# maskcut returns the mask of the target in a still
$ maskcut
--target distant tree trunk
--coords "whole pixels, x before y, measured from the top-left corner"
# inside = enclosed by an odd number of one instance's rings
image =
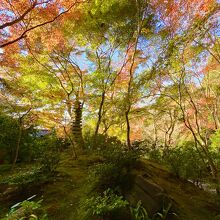
[[[179,104],[182,114],[183,117],[183,121],[185,125],[189,130],[193,136],[195,143],[196,146],[200,146],[201,149],[205,159],[207,160],[209,166],[211,171],[211,175],[215,184],[216,184],[216,192],[219,196],[220,195],[219,182],[219,172],[215,163],[211,155],[210,154],[208,147],[208,144],[204,138],[201,133],[201,127],[199,126],[198,111],[196,106],[193,100],[191,95],[188,90],[188,89],[184,83],[183,78],[183,76],[182,75],[178,86],[179,100]],[[193,126],[186,114],[184,104],[182,90],[182,86],[184,86],[185,90],[184,89],[186,95],[188,95],[193,108],[194,108],[195,112],[194,114],[195,118],[195,128],[193,128]]]
[[[127,145],[130,150],[132,147],[130,137],[130,124],[129,117],[130,107],[129,110],[125,112],[126,123],[127,129],[126,136],[127,134]]]
[[[84,148],[84,142],[82,134],[82,105],[80,101],[78,100],[76,100],[74,104],[74,108],[75,118],[73,122],[72,129],[73,138],[74,142],[75,143],[77,148],[82,148],[80,149]]]
[[[99,128],[101,123],[102,117],[103,108],[105,100],[105,91],[102,92],[102,97],[101,102],[99,107],[98,116],[98,120],[96,125],[95,134],[94,133],[95,137],[94,135],[95,141],[96,143],[97,134],[98,136]]]
[[[165,153],[167,151],[168,153],[169,148],[167,138],[168,132],[167,130],[164,134],[164,147]]]
[[[110,124],[107,124],[105,119],[103,120],[104,128],[102,134],[106,136],[107,136],[107,132],[112,125],[113,124],[108,123]]]
[[[157,133],[156,122],[155,118],[153,118],[154,134],[153,139],[153,148],[155,149],[157,145],[158,139]]]
[[[130,125],[129,116],[132,105],[132,87],[134,75],[135,57],[137,52],[137,48],[140,35],[142,30],[143,20],[144,11],[143,10],[143,5],[141,6],[139,1],[136,1],[137,11],[137,32],[134,32],[134,37],[136,33],[136,35],[133,48],[133,52],[130,60],[129,77],[127,92],[126,106],[125,113],[126,124],[127,128],[126,132],[127,138],[127,145],[130,150],[132,147],[130,137]]]
[[[19,120],[19,130],[17,142],[16,146],[15,155],[13,161],[11,170],[12,168],[13,170],[17,161],[19,152],[21,139],[22,135],[22,120]]]
[[[23,121],[24,117],[26,117],[31,110],[33,108],[29,108],[22,116],[19,116],[19,130],[17,142],[15,153],[15,154],[12,165],[12,169],[14,169],[16,163],[18,158],[20,146],[21,139],[22,135],[23,127]]]

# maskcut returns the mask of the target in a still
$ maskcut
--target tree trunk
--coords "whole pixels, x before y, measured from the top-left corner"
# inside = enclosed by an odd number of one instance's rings
[[[102,112],[104,104],[105,98],[105,91],[102,92],[102,97],[101,102],[99,108],[98,116],[98,120],[96,125],[95,134],[94,136],[95,140],[94,140],[96,143],[97,134],[98,136],[99,128],[101,123],[102,117]]]
[[[198,111],[194,102],[191,96],[191,95],[186,87],[186,93],[187,93],[189,97],[193,107],[195,111],[195,121],[196,127],[194,130],[191,123],[185,112],[185,110],[183,106],[182,93],[181,88],[181,84],[180,82],[178,86],[179,96],[179,105],[182,113],[183,119],[185,125],[189,130],[193,136],[195,141],[200,147],[206,159],[211,170],[211,175],[216,185],[216,192],[219,196],[220,192],[220,190],[218,185],[219,183],[219,179],[218,181],[219,175],[219,173],[215,163],[213,159],[210,155],[208,148],[207,143],[204,139],[204,138],[200,132],[201,128],[199,127],[198,116]]]
[[[13,170],[17,161],[19,152],[21,139],[22,133],[22,125],[23,124],[19,123],[19,130],[17,143],[16,148],[15,155],[13,161],[11,170],[12,168]]]
[[[130,135],[130,125],[129,116],[130,108],[128,112],[127,110],[125,113],[126,122],[127,130],[126,134],[127,136],[127,145],[130,150],[132,148],[131,144]]]

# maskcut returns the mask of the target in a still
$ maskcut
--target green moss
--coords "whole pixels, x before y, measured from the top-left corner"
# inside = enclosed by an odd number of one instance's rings
[[[98,164],[102,161],[102,157],[95,155],[90,152],[89,154],[79,154],[79,160],[74,160],[71,156],[71,152],[67,151],[62,153],[60,162],[57,168],[57,175],[47,184],[42,186],[41,191],[38,196],[42,196],[43,201],[42,203],[42,207],[48,214],[49,220],[81,220],[77,215],[79,202],[82,198],[86,198],[86,184],[90,184],[86,180],[88,176],[88,171],[89,167]],[[214,215],[220,213],[214,199],[215,199],[214,195],[208,193],[200,190],[190,183],[172,176],[166,168],[153,162],[145,160],[142,160],[137,163],[136,168],[132,171],[132,175],[141,175],[145,178],[149,178],[164,189],[170,197],[174,199],[179,207],[181,219],[209,220],[214,219]],[[1,204],[1,209],[5,212],[4,201]]]
[[[196,187],[191,183],[185,180],[174,177],[167,169],[160,165],[151,161],[143,160],[138,166],[142,168],[135,171],[140,175],[146,176],[165,190],[168,195],[176,202],[179,210],[181,219],[187,220],[191,219],[198,220],[213,220],[215,215],[216,215],[216,211],[220,213],[220,210],[215,202],[216,196],[208,192],[203,191],[197,187]],[[212,211],[210,208],[208,207],[212,207]]]

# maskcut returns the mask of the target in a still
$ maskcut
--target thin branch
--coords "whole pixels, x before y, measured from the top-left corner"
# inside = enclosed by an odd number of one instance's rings
[[[76,4],[81,3],[85,3],[83,2],[75,2],[75,3],[71,5],[68,9],[62,12],[56,16],[52,19],[43,23],[41,23],[32,27],[31,27],[27,29],[18,37],[13,40],[9,41],[5,43],[2,43],[0,46],[0,48],[3,48],[16,42],[26,37],[26,34],[31,31],[35,29],[51,23],[52,23],[60,17],[66,13],[68,13]]]

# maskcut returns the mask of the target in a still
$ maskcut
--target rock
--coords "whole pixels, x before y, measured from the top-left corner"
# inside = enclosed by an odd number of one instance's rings
[[[173,209],[175,206],[175,210],[177,209],[178,205],[174,199],[170,196],[165,193],[159,193],[161,194],[157,194],[155,198],[155,200],[158,200],[156,201],[162,203],[160,204],[166,207],[170,204],[172,204]]]
[[[4,196],[6,196],[10,194],[12,194],[18,191],[18,187],[8,187],[3,193]]]
[[[19,191],[20,193],[20,188],[17,186],[12,186],[8,187],[8,186],[2,191],[4,192],[0,193],[0,204],[2,201],[6,201],[10,200],[15,197],[18,193]]]
[[[164,192],[164,190],[158,185],[154,183],[149,180],[146,179],[141,176],[137,176],[135,180],[135,184],[139,186],[143,191],[152,197],[154,197],[158,194],[160,194]]]
[[[155,200],[150,196],[144,192],[142,188],[141,189],[138,185],[134,185],[132,192],[131,192],[127,198],[131,204],[131,205],[135,207],[137,205],[138,201],[141,201],[143,206],[146,210],[148,214],[153,214],[158,211],[161,207],[160,208],[160,204],[158,204],[156,200]]]
[[[155,183],[150,180],[145,178],[142,176],[137,176],[135,179],[134,186],[132,190],[128,196],[126,197],[134,208],[137,205],[138,201],[142,201],[142,206],[146,209],[147,213],[151,216],[160,211],[165,207],[168,207],[170,203],[172,206],[170,211],[175,213],[175,207],[178,207],[177,206],[174,200],[166,194],[164,189]]]

